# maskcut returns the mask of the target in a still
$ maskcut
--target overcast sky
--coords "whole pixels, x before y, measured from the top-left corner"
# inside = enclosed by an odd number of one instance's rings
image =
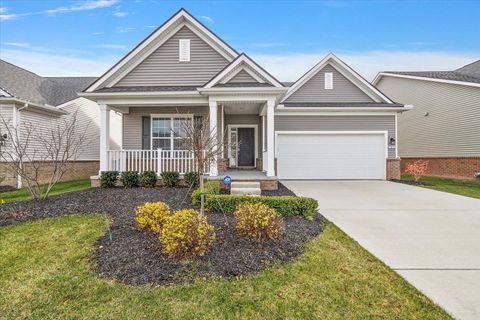
[[[270,72],[283,81],[294,81],[329,52],[333,52],[371,81],[377,72],[387,70],[451,70],[480,58],[480,1],[474,1],[307,1],[258,2],[196,1],[118,0],[54,1],[0,0],[0,58],[45,76],[99,76],[181,7],[186,9],[238,51],[247,53]]]

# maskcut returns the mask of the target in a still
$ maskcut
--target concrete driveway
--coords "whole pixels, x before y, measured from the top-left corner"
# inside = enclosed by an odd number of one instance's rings
[[[321,213],[407,280],[458,319],[480,319],[480,200],[387,181],[281,181],[296,194],[312,197],[318,200]]]

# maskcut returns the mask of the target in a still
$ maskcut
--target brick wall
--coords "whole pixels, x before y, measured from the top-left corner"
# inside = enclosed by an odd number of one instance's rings
[[[398,179],[402,178],[401,177],[401,169],[400,171],[401,163],[400,165],[401,161],[400,159],[387,159],[387,180]]]
[[[61,181],[77,180],[82,179],[87,179],[94,175],[98,175],[99,167],[99,161],[79,161],[73,162],[73,161],[68,163],[68,169],[62,178]],[[17,178],[14,172],[4,163],[0,163],[0,175],[6,179],[0,184],[5,185],[10,185],[16,187],[17,185]],[[40,172],[40,183],[46,183],[50,173],[53,167],[47,162]]]
[[[457,179],[467,179],[471,180],[475,179],[474,173],[480,171],[480,157],[451,157],[447,158],[402,158],[401,163],[401,169],[403,174],[407,165],[419,159],[429,161],[427,175]]]

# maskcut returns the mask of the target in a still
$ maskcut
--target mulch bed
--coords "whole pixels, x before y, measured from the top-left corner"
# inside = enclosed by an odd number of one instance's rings
[[[94,188],[51,197],[45,201],[25,201],[0,205],[0,225],[7,225],[34,219],[79,213],[105,213],[111,216],[113,221],[110,228],[113,239],[110,243],[108,232],[97,240],[95,253],[92,259],[92,268],[102,277],[115,279],[123,283],[135,285],[161,285],[171,283],[183,283],[192,281],[198,277],[229,277],[259,272],[270,266],[292,260],[302,253],[304,245],[308,240],[322,232],[328,221],[318,213],[312,222],[299,217],[285,217],[285,233],[277,241],[262,243],[235,234],[235,220],[233,216],[220,213],[207,213],[209,223],[215,227],[216,239],[213,246],[207,254],[189,263],[180,263],[171,261],[164,256],[157,236],[137,228],[134,219],[134,211],[137,206],[149,201],[165,201],[173,211],[183,208],[197,208],[190,204],[190,190],[186,188],[125,189],[121,188],[107,189]],[[293,195],[291,191],[283,186],[276,195]]]
[[[404,180],[392,179],[391,181],[404,184],[415,186],[432,186],[432,184],[423,182],[417,182],[413,180]]]
[[[262,196],[295,196],[295,193],[279,182],[278,185],[278,190],[266,191],[268,190],[263,190],[261,193]]]
[[[5,185],[1,185],[0,188],[0,193],[5,192],[7,192],[17,190],[17,189],[11,186]]]

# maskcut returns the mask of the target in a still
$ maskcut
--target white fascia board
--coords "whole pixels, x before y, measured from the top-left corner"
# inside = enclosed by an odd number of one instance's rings
[[[198,92],[203,93],[214,93],[231,94],[246,93],[253,92],[251,93],[268,94],[277,94],[286,92],[289,89],[286,87],[234,87],[236,88],[228,87],[215,87],[213,88],[197,88]]]
[[[365,87],[358,87],[368,95],[371,96],[372,93],[366,92],[365,88],[366,89],[374,93],[374,94],[388,103],[393,103],[390,99],[383,94],[371,84],[356,73],[351,67],[346,64],[332,53],[330,53],[325,57],[306,73],[291,86],[289,91],[283,99],[284,102],[289,97],[307,82],[316,74],[322,69],[331,61],[335,62],[339,66],[345,70],[342,73],[338,68],[334,68],[339,71],[351,81],[353,78]]]
[[[206,84],[205,84],[203,88],[211,88],[218,83],[227,75],[236,68],[239,64],[243,63],[249,67],[277,88],[286,88],[282,84],[275,79],[261,68],[247,56],[244,54],[242,54],[227,67],[219,73]]]
[[[138,98],[139,97],[191,97],[201,96],[198,91],[152,91],[150,92],[91,92],[82,92],[76,93],[81,97],[92,99],[108,98],[113,97],[120,97],[125,98],[134,97]]]
[[[305,115],[305,113],[311,114],[316,113],[314,114],[325,112],[335,112],[339,113],[344,112],[370,112],[374,113],[381,112],[386,112],[395,113],[402,112],[410,110],[414,106],[407,105],[400,107],[283,107],[283,105],[279,105],[276,109],[276,114],[282,113],[290,115],[300,114]]]
[[[380,71],[375,78],[372,83],[375,85],[380,81],[382,77],[386,76],[391,77],[403,78],[417,80],[436,82],[452,84],[453,84],[476,87],[480,87],[480,83],[467,82],[461,81],[450,80],[444,79],[440,79],[424,77],[408,75],[396,74],[381,72]]]
[[[208,100],[206,97],[198,96],[189,98],[185,97],[130,97],[126,98],[124,97],[120,97],[102,98],[97,101],[98,104],[105,104],[111,106],[127,106],[132,108],[146,106],[181,106],[208,106]]]
[[[22,108],[22,110],[29,109],[33,109],[38,111],[42,111],[48,113],[49,113],[60,115],[69,113],[65,111],[58,108],[54,106],[46,105],[42,105],[34,103],[24,100],[13,97],[0,97],[0,103],[3,102],[11,103],[15,104],[18,108]]]
[[[178,24],[180,19],[184,19],[180,23],[174,30],[176,30],[185,25],[185,21],[188,21],[195,29],[199,30],[204,34],[198,34],[198,36],[204,40],[208,37],[208,43],[214,43],[219,49],[220,47],[219,53],[226,57],[228,61],[232,61],[239,54],[236,52],[222,41],[213,33],[202,25],[188,13],[182,9],[159,28],[150,35],[139,45],[124,57],[115,65],[84,91],[87,92],[91,92],[102,86],[108,80],[118,72],[130,61],[140,55],[145,56],[141,53],[147,47],[156,39],[166,32],[176,24]],[[165,37],[160,45],[173,36],[174,32],[170,32],[170,37]],[[157,49],[159,46],[157,43],[153,50]]]

